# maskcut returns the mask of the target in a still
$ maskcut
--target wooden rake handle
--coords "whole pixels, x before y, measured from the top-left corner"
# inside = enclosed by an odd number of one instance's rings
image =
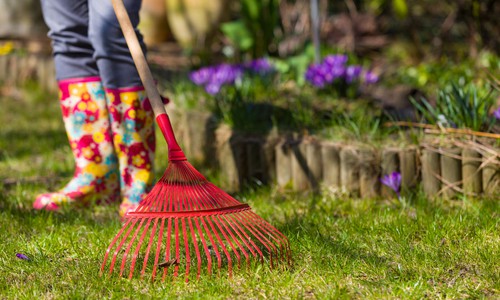
[[[160,95],[158,91],[150,69],[138,40],[135,30],[131,22],[127,11],[122,0],[111,0],[113,7],[127,44],[141,80],[148,96],[159,127],[163,134],[167,142],[170,161],[177,161],[186,160],[186,157],[177,142],[172,128],[170,120],[165,109]]]

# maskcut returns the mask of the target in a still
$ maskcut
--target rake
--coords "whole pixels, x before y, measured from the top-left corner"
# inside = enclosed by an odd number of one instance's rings
[[[152,76],[122,0],[112,0],[113,6],[127,43],[155,114],[157,123],[167,142],[169,164],[163,175],[135,210],[124,215],[124,223],[121,229],[111,242],[105,254],[100,273],[119,273],[120,277],[132,278],[137,275],[141,277],[150,276],[152,281],[159,275],[163,281],[169,276],[177,277],[183,273],[187,282],[190,277],[190,272],[194,269],[198,279],[202,273],[212,274],[216,267],[219,272],[224,268],[230,277],[235,267],[243,268],[253,262],[269,263],[272,268],[282,262],[291,263],[291,255],[289,243],[286,237],[274,227],[252,211],[249,205],[241,203],[209,181],[189,163],[177,142],[168,116],[163,105]]]

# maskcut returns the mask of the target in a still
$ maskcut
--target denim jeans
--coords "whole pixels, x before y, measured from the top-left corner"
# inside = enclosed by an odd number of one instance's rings
[[[100,76],[105,88],[122,88],[142,85],[111,4],[111,0],[41,0],[43,16],[49,30],[48,36],[52,39],[52,44],[57,80],[84,77]],[[142,0],[123,0],[128,11],[132,24],[136,29],[139,22],[139,12]],[[146,50],[141,34],[135,29],[144,52]]]

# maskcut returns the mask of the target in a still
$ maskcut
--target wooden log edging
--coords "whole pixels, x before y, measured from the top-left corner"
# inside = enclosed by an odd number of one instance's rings
[[[500,162],[499,153],[495,154],[491,152],[484,152],[483,155],[483,161],[482,165],[483,169],[482,171],[483,177],[482,175],[483,190],[484,194],[489,195],[493,195],[498,194],[500,187]]]
[[[275,177],[269,181],[277,184],[279,188],[290,188],[295,191],[301,192],[306,191],[319,192],[322,188],[335,193],[348,194],[354,197],[370,198],[379,197],[395,197],[395,192],[380,183],[381,177],[396,172],[400,172],[402,176],[402,189],[404,193],[417,187],[420,182],[424,192],[430,198],[441,196],[452,198],[463,193],[473,196],[482,194],[479,190],[493,194],[498,193],[499,182],[498,161],[499,154],[491,154],[490,162],[485,165],[484,153],[480,155],[475,152],[469,152],[460,147],[450,147],[446,148],[424,144],[420,147],[414,146],[399,148],[390,147],[381,149],[374,149],[319,140],[309,137],[299,137],[290,135],[286,137],[280,137],[277,142],[273,144],[270,155],[274,163],[273,170]],[[462,174],[474,174],[471,190],[467,188],[469,184]],[[245,170],[251,169],[252,162],[244,166]],[[257,149],[257,143],[249,148]],[[259,161],[264,156],[260,155]]]
[[[399,149],[391,147],[387,147],[389,148],[382,149],[381,156],[381,176],[392,174],[394,172],[400,172],[400,166],[399,168],[400,162]],[[382,196],[388,198],[394,196],[394,191],[388,187],[382,184],[380,192]]]
[[[380,160],[379,153],[376,149],[364,148],[359,151],[360,163],[360,172],[359,176],[360,184],[360,196],[363,198],[374,198],[380,195],[380,189],[381,165]]]
[[[449,148],[440,148],[441,155],[440,164],[441,170],[441,174],[442,188],[440,192],[443,196],[447,198],[451,198],[455,197],[459,193],[463,192],[462,187],[462,149],[455,147]]]
[[[360,168],[359,157],[359,153],[358,149],[352,146],[344,146],[340,152],[340,183],[342,191],[352,196],[357,197],[360,195],[360,183],[359,178]]]
[[[420,172],[419,167],[418,154],[417,148],[413,146],[404,148],[399,151],[400,170],[402,179],[401,182],[401,187],[402,191],[409,191],[417,185],[419,178]]]
[[[420,181],[424,192],[429,197],[443,196],[454,197],[460,194],[472,195],[498,195],[500,190],[500,151],[462,142],[452,148],[425,144],[400,148],[388,147],[377,150],[319,140],[313,137],[279,136],[276,132],[268,136],[243,135],[217,125],[210,113],[176,111],[172,119],[181,142],[185,148],[190,160],[203,163],[211,167],[218,166],[222,174],[223,187],[230,191],[239,191],[246,182],[259,181],[263,183],[275,183],[282,188],[290,186],[297,191],[320,191],[322,187],[334,192],[343,192],[354,196],[369,197],[394,197],[394,192],[386,186],[380,184],[380,177],[396,172],[401,172],[403,191],[414,189]],[[52,92],[57,91],[53,59],[51,55],[39,53],[15,53],[0,56],[0,83],[18,85],[31,81],[38,81],[43,89]]]
[[[436,151],[434,151],[426,145],[424,145],[421,152],[422,178],[422,184],[423,190],[426,195],[431,198],[438,196],[441,189],[441,173],[440,154]]]
[[[34,53],[25,53],[21,54],[13,53],[12,54],[0,55],[0,83],[12,85],[21,85],[29,81],[37,81],[43,89],[52,92],[57,92],[57,83],[55,77],[55,69],[53,59],[51,55]]]
[[[321,147],[321,152],[323,167],[323,179],[322,177],[323,184],[333,192],[339,192],[341,187],[340,180],[340,152],[343,147],[339,144],[328,142],[322,142]]]
[[[289,140],[285,138],[282,138],[275,147],[275,162],[276,182],[279,188],[283,188],[287,186],[291,183],[292,177],[292,155],[291,144]]]
[[[464,193],[470,195],[478,195],[482,193],[483,186],[482,181],[482,171],[480,167],[481,166],[482,158],[481,153],[472,147],[466,147],[462,149],[462,167],[463,189]]]

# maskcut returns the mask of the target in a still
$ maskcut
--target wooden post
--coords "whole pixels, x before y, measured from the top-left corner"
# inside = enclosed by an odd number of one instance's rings
[[[4,83],[4,81],[6,81],[8,74],[8,56],[6,55],[0,55],[0,82]]]
[[[321,146],[319,142],[315,140],[312,140],[306,143],[307,163],[307,168],[308,172],[307,175],[309,184],[308,184],[311,189],[315,192],[320,192],[320,184],[322,177],[322,173],[323,169],[321,151]]]
[[[175,104],[172,103],[168,105],[165,108],[167,112],[176,136],[180,145],[184,148],[185,146],[185,139],[186,139],[184,135],[185,128],[183,120],[184,120],[183,111],[176,107]]]
[[[467,147],[462,149],[462,166],[463,188],[465,193],[469,195],[479,195],[482,191],[482,173],[480,168],[482,157],[480,152],[475,149],[471,147]]]
[[[9,59],[8,72],[10,78],[7,78],[7,82],[9,82],[12,84],[17,85],[18,83],[17,79],[18,63],[18,55],[14,54],[10,54],[9,56],[8,54]]]
[[[47,72],[46,70],[47,68],[47,64],[44,62],[46,61],[45,57],[40,57],[38,58],[37,71],[37,78],[38,82],[44,90],[48,90],[47,78],[45,77]]]
[[[483,190],[485,194],[490,195],[497,195],[500,191],[500,167],[499,162],[500,153],[492,154],[494,153],[483,153],[483,159],[486,163],[482,171],[483,175]]]
[[[47,71],[46,76],[48,76],[47,78],[48,90],[52,92],[57,92],[58,88],[55,71],[55,67],[53,59],[46,59],[45,62],[47,66]]]
[[[276,132],[272,132],[271,134],[266,137],[262,146],[262,159],[264,175],[264,182],[267,183],[275,182],[277,180],[276,165],[277,164],[276,159],[276,151],[275,149],[278,144],[280,140]]]
[[[40,81],[44,88],[48,91],[53,91],[54,89],[52,86],[52,82],[51,80],[52,76],[51,72],[53,71],[51,67],[52,62],[47,59],[42,59],[44,60],[40,61],[39,68],[41,75]]]
[[[410,147],[405,149],[400,150],[399,157],[400,162],[401,178],[402,176],[401,185],[401,191],[407,191],[416,186],[418,182],[419,173],[418,166],[417,155],[417,151],[415,147]]]
[[[296,191],[304,191],[308,189],[309,185],[308,175],[307,154],[307,149],[305,143],[301,140],[297,140],[293,142],[291,147],[292,151],[292,175],[293,189]]]
[[[381,177],[391,174],[399,171],[399,149],[395,148],[387,148],[382,151],[381,158]],[[381,189],[381,193],[383,197],[394,197],[394,191],[390,188],[382,184]]]
[[[441,148],[442,152],[440,162],[441,162],[442,186],[443,196],[447,198],[451,198],[457,195],[458,193],[457,189],[461,188],[462,173],[461,150],[460,148],[454,148]]]
[[[361,197],[366,198],[374,198],[379,196],[380,188],[380,161],[377,150],[372,149],[360,149],[360,191]]]
[[[342,148],[340,155],[340,179],[342,190],[354,196],[359,196],[359,188],[360,190],[359,181],[359,160],[358,151],[353,147],[350,146]]]
[[[340,156],[341,146],[338,144],[323,142],[322,145],[322,149],[323,173],[323,181],[326,187],[330,187],[336,189],[340,189]]]
[[[436,197],[441,189],[441,179],[440,181],[441,174],[440,155],[436,149],[423,148],[421,157],[422,169],[422,179],[423,189],[426,195],[431,198]]]
[[[186,150],[186,154],[188,154],[190,160],[204,164],[209,156],[214,153],[213,148],[214,132],[216,125],[216,123],[211,113],[199,111],[194,111],[185,111],[183,115],[183,127],[185,131],[184,138],[184,142]]]
[[[29,54],[27,65],[28,70],[29,68],[29,79],[36,81],[40,80],[39,79],[37,72],[37,65],[39,60],[38,55],[34,54],[30,55]]]
[[[257,180],[264,183],[264,174],[262,158],[261,145],[260,141],[252,140],[246,140],[244,144],[245,144],[246,158],[247,179],[251,181]]]
[[[245,166],[245,150],[240,137],[236,134],[227,126],[221,126],[216,130],[217,148],[217,158],[221,173],[221,182],[222,188],[229,192],[237,192],[243,187],[244,174],[246,173]]]
[[[287,186],[291,182],[292,178],[292,154],[291,145],[287,139],[282,139],[275,147],[276,162],[275,166],[276,170],[276,180],[278,187],[282,188]]]
[[[19,58],[19,62],[17,74],[19,84],[24,84],[30,79],[29,60],[29,55],[25,54],[27,55],[20,55]]]

